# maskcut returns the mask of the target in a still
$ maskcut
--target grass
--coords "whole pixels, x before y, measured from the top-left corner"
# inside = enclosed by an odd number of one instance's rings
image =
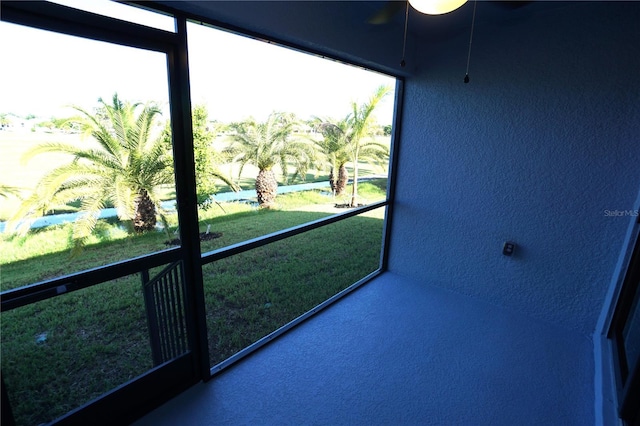
[[[0,252],[4,254],[0,260],[0,290],[7,290],[40,281],[165,249],[168,238],[164,232],[146,233],[143,238],[131,236],[122,229],[115,218],[107,221],[99,221],[95,232],[81,256],[73,257],[70,252],[72,245],[72,224],[57,225],[33,230],[25,237],[0,234]],[[246,203],[225,203],[221,209],[217,204],[199,214],[200,230],[205,232],[209,224],[211,232],[221,232],[223,237],[201,243],[201,251],[206,252],[343,211],[325,208],[336,203],[333,198],[316,190],[279,195],[276,199],[279,210],[259,210]],[[385,179],[359,184],[359,194],[372,201],[384,198]],[[314,215],[274,215],[275,211],[311,211]],[[316,211],[319,206],[323,211]],[[242,226],[237,225],[241,220]]]
[[[378,268],[381,245],[382,227],[381,212],[375,212],[369,217],[355,217],[208,265],[203,268],[211,366],[215,365],[279,327],[289,322]],[[316,216],[312,213],[295,213],[311,220]]]
[[[77,292],[22,307],[2,314],[2,368],[17,424],[31,425],[49,421],[119,385],[141,374],[152,366],[139,276],[133,276],[109,282]]]
[[[18,424],[37,424],[51,420],[148,370],[152,366],[146,317],[139,275],[133,275],[2,313],[2,372]],[[216,364],[307,311],[377,268],[379,263],[383,208],[204,266],[203,271],[211,366]],[[168,236],[155,232],[132,237],[120,230],[116,221],[102,221],[92,242],[78,258],[69,255],[71,225],[45,228],[21,238],[1,236],[0,283],[3,290],[163,249]],[[203,252],[310,221],[333,213],[330,207],[333,200],[316,190],[278,196],[279,210],[257,210],[246,204],[230,203],[224,205],[225,213],[216,205],[200,215],[200,228],[223,233],[220,238],[201,242]],[[370,199],[384,199],[384,182],[373,181],[359,184],[360,193]]]
[[[87,140],[82,140],[79,135],[71,134],[54,134],[39,132],[32,132],[26,131],[0,131],[0,169],[2,173],[0,184],[20,188],[22,197],[26,197],[45,173],[68,161],[70,157],[64,154],[51,154],[35,156],[26,163],[22,161],[23,155],[32,148],[46,142],[58,142],[79,145],[93,143]],[[6,199],[0,199],[0,220],[6,220],[16,208],[20,201],[16,196]]]

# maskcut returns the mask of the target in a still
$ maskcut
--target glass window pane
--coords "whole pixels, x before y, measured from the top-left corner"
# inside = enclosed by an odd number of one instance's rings
[[[293,320],[354,283],[379,268],[383,225],[384,207],[280,241],[207,265],[203,267],[206,310],[209,338],[210,362],[213,367],[232,355]],[[286,216],[288,212],[277,213]]]
[[[628,371],[632,371],[639,362],[640,364],[640,289],[635,297],[634,305],[631,310],[630,314],[624,327],[622,335]]]
[[[7,289],[164,249],[176,238],[175,192],[169,123],[167,64],[166,54],[74,37],[0,22],[0,39],[13,41],[2,48],[5,61],[0,69],[2,92],[0,99],[0,228],[0,264],[3,270],[2,289]],[[136,121],[145,115],[151,119],[144,131],[136,131]],[[163,216],[171,228],[169,233],[164,232]]]
[[[17,425],[33,425],[48,422],[118,386],[142,374],[157,364],[149,342],[152,338],[147,307],[153,307],[155,312],[167,312],[177,320],[176,324],[184,324],[184,314],[178,302],[174,310],[163,311],[161,301],[153,293],[146,305],[140,273],[128,276],[1,313],[2,329],[1,344],[2,372]],[[175,284],[167,291],[167,301],[170,294],[177,301],[182,293]],[[186,343],[164,357],[169,359],[187,351]],[[185,342],[184,327],[178,329],[175,339]],[[154,268],[149,275],[153,280],[163,268]],[[155,324],[162,324],[163,314],[155,315]],[[156,293],[164,283],[151,282]]]
[[[216,236],[222,234],[222,239],[213,246],[218,247],[291,226],[301,222],[283,222],[281,227],[265,225],[270,231],[258,230],[260,221],[269,217],[258,210],[299,211],[315,212],[308,220],[341,212],[348,207],[385,199],[395,82],[391,77],[190,22],[187,27],[190,65],[190,77],[193,111],[196,175],[201,232]],[[234,237],[235,231],[227,229],[228,216],[250,216],[256,224],[255,232]],[[370,113],[364,114],[363,106],[369,103],[381,86],[387,88],[378,98]],[[358,184],[354,195],[353,183],[356,172]],[[212,245],[203,243],[202,250],[207,251]],[[358,112],[355,117],[353,101]]]

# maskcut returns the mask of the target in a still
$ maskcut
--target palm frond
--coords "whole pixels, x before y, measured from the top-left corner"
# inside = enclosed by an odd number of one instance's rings
[[[95,226],[98,212],[109,202],[115,206],[121,221],[132,220],[135,214],[135,197],[142,191],[146,191],[155,204],[160,207],[158,192],[160,186],[173,183],[172,157],[167,153],[166,143],[160,138],[152,140],[153,126],[161,111],[154,103],[147,104],[123,102],[115,93],[109,103],[99,98],[99,109],[93,114],[79,107],[74,107],[80,115],[72,120],[79,124],[84,134],[93,137],[97,144],[87,148],[58,143],[46,143],[29,150],[23,158],[24,162],[41,153],[62,153],[70,155],[70,162],[57,167],[43,176],[33,192],[21,205],[12,219],[12,224],[24,223],[43,214],[52,206],[79,200],[81,215],[74,226],[74,239],[80,247],[86,240]]]
[[[20,188],[15,187],[6,185],[0,184],[0,197],[3,198],[8,198],[11,196],[20,197],[21,192]]]
[[[75,256],[83,248],[91,234],[97,222],[100,210],[104,208],[104,203],[100,197],[90,197],[83,200],[80,216],[74,221],[73,228],[73,233],[74,247],[72,252]]]
[[[104,150],[115,157],[120,157],[122,152],[122,147],[114,137],[109,128],[107,128],[98,114],[93,114],[77,106],[72,107],[83,115],[71,119],[71,121],[80,126],[84,137],[93,137]]]
[[[211,176],[223,182],[227,185],[235,192],[239,191],[241,189],[240,186],[235,183],[229,176],[222,172],[219,168],[215,167],[209,170],[210,176]]]

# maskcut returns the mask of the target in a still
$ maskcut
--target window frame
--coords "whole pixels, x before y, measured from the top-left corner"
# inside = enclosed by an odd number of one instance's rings
[[[640,397],[640,360],[631,361],[626,358],[624,330],[636,310],[640,310],[640,235],[636,233],[636,239],[623,281],[619,297],[617,301],[607,336],[610,340],[616,389],[618,416],[627,424],[635,424],[634,422],[640,420],[640,407],[637,406],[637,402]],[[636,222],[636,226],[640,225],[640,217]]]

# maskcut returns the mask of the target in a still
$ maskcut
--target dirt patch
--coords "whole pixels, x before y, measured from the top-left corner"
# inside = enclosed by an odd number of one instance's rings
[[[221,237],[223,234],[220,232],[213,232],[205,233],[207,232],[203,232],[201,233],[200,234],[200,241],[207,241],[215,239]],[[165,245],[170,246],[175,246],[180,245],[180,240],[181,239],[178,238],[170,240],[164,242]]]
[[[343,204],[335,204],[335,208],[345,208],[362,207],[366,205],[367,204],[357,204],[357,206],[352,206],[351,204],[347,203]]]

